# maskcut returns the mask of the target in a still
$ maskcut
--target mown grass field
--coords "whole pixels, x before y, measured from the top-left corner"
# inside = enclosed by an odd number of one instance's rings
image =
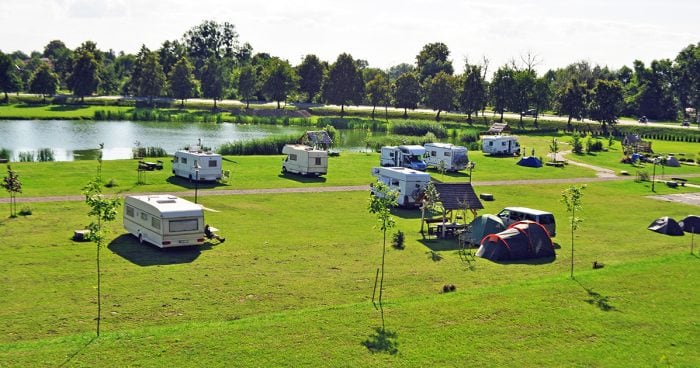
[[[479,181],[545,178],[594,178],[594,171],[573,165],[536,169],[517,167],[515,158],[493,158],[469,152],[477,166],[472,175],[477,193],[488,191],[496,197],[481,213],[495,213],[503,207],[517,205],[553,211],[558,221],[556,260],[498,264],[481,259],[467,263],[459,257],[456,240],[424,239],[419,233],[419,211],[396,210],[397,228],[406,233],[406,249],[387,251],[385,290],[386,334],[378,334],[381,318],[370,302],[376,269],[380,266],[382,236],[367,209],[368,191],[206,196],[207,190],[359,185],[371,183],[370,168],[378,164],[378,154],[346,153],[330,160],[329,174],[321,180],[279,175],[282,156],[227,157],[223,167],[233,172],[229,185],[200,185],[199,203],[212,210],[206,212],[207,222],[221,229],[228,241],[196,248],[163,250],[141,245],[122,229],[121,217],[110,225],[109,244],[102,250],[103,304],[102,335],[94,340],[96,305],[95,244],[72,242],[72,232],[88,224],[87,206],[80,201],[22,204],[22,197],[78,194],[95,172],[97,162],[12,163],[24,185],[18,204],[31,206],[32,216],[0,219],[1,257],[3,289],[0,300],[0,366],[232,366],[253,367],[286,366],[420,367],[427,366],[574,366],[613,367],[662,366],[691,367],[700,365],[695,342],[699,341],[698,255],[690,255],[690,237],[668,237],[645,230],[651,221],[660,216],[682,217],[699,212],[698,207],[649,199],[651,183],[628,180],[589,183],[585,191],[582,228],[575,234],[575,280],[570,280],[571,242],[565,209],[558,201],[565,184],[478,186]],[[108,193],[179,191],[192,200],[192,183],[170,177],[169,157],[164,170],[145,173],[146,185],[136,185],[136,160],[104,161],[103,178],[114,178],[120,186],[104,189]],[[537,156],[546,156],[550,136],[522,137],[521,144]],[[619,171],[615,149],[582,159]],[[657,194],[689,193],[697,188],[656,186]],[[437,180],[468,181],[466,173],[446,174],[431,172]],[[699,173],[697,167],[666,168],[666,175]],[[443,284],[457,285],[456,293],[441,293]],[[692,144],[679,145],[674,152],[698,150]],[[606,264],[603,269],[591,269],[593,260]]]

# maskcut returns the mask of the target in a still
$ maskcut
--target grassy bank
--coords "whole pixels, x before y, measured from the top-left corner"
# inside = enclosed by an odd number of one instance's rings
[[[0,359],[6,366],[80,366],[115,365],[174,366],[199,365],[222,366],[423,366],[508,365],[516,360],[520,366],[694,366],[700,363],[692,342],[700,338],[696,315],[700,302],[694,296],[698,285],[697,258],[689,255],[689,238],[660,236],[645,229],[649,222],[662,214],[680,218],[698,208],[644,198],[651,192],[645,183],[589,183],[580,216],[586,221],[576,236],[576,282],[568,278],[571,251],[565,223],[567,215],[559,201],[560,185],[539,185],[525,189],[508,186],[488,187],[496,199],[481,213],[492,213],[507,205],[521,205],[552,210],[559,221],[557,258],[553,261],[500,264],[478,259],[470,265],[459,259],[455,240],[421,239],[417,211],[395,210],[399,229],[406,233],[406,249],[388,251],[385,291],[387,329],[391,333],[384,351],[373,355],[364,345],[377,346],[379,316],[370,303],[374,274],[381,255],[381,234],[366,209],[367,192],[200,197],[208,222],[222,229],[226,243],[191,249],[162,250],[139,246],[132,236],[125,235],[119,220],[110,225],[109,243],[103,254],[103,336],[93,342],[95,303],[94,244],[71,242],[71,229],[84,227],[87,207],[81,202],[37,203],[31,216],[0,220],[0,238],[17,240],[0,250],[3,261],[5,290],[0,298]],[[443,284],[456,284],[456,293],[441,294]],[[603,269],[592,270],[593,260],[606,264]]]

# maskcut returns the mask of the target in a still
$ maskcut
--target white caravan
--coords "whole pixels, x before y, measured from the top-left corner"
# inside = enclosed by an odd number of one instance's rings
[[[498,135],[492,135],[490,136],[482,136],[482,152],[493,155],[520,155],[520,147],[516,136]]]
[[[415,170],[426,171],[426,164],[423,160],[426,151],[422,146],[416,145],[403,145],[399,146],[385,146],[381,148],[380,155],[380,166],[407,167]]]
[[[376,167],[372,169],[372,175],[376,177],[378,182],[382,182],[388,186],[390,190],[398,192],[397,202],[399,206],[406,207],[412,207],[420,204],[418,201],[431,179],[430,174],[404,167]],[[373,194],[377,194],[376,193],[373,187]]]
[[[223,174],[222,165],[222,156],[216,153],[209,151],[204,151],[198,146],[192,146],[187,150],[180,150],[176,152],[172,161],[172,172],[174,175],[186,178],[190,180],[203,181],[216,181],[221,179]]]
[[[282,169],[283,173],[289,172],[304,175],[313,175],[318,176],[327,174],[328,164],[328,151],[315,149],[309,146],[296,144],[288,144],[283,147],[282,153],[287,155],[283,162]]]
[[[125,197],[123,218],[124,228],[138,239],[140,244],[147,242],[162,248],[198,245],[204,243],[205,239],[204,226],[204,214],[201,206],[178,197],[170,195],[138,195]]]
[[[506,207],[497,214],[497,215],[503,222],[506,227],[515,222],[527,220],[536,222],[544,227],[551,237],[556,237],[556,224],[555,219],[552,213],[544,211],[523,207]]]
[[[468,161],[467,148],[463,146],[458,146],[448,143],[426,143],[424,147],[426,151],[425,158],[425,162],[428,167],[434,167],[439,170],[442,164],[446,171],[458,171],[466,169]]]

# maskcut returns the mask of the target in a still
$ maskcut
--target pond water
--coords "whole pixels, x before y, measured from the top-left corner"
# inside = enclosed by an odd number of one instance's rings
[[[112,121],[28,120],[0,121],[0,147],[11,151],[12,161],[18,160],[20,152],[33,152],[35,157],[40,149],[47,148],[52,149],[55,161],[68,161],[84,159],[95,159],[96,149],[100,143],[104,143],[103,156],[105,160],[132,158],[132,150],[139,142],[142,147],[160,147],[170,154],[189,145],[197,143],[200,138],[202,144],[215,150],[224,143],[257,139],[277,135],[302,134],[307,130],[314,128],[287,126],[235,124],[229,123],[175,123],[153,122]],[[343,149],[360,149],[363,145],[364,131],[340,130],[336,146]]]

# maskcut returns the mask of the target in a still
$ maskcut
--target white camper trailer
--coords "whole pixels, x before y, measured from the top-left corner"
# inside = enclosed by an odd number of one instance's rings
[[[205,239],[204,226],[204,214],[201,206],[178,197],[170,195],[138,195],[140,196],[125,196],[123,220],[125,229],[136,237],[141,244],[147,242],[162,248],[197,245],[204,243]]]
[[[222,158],[219,154],[209,151],[205,152],[198,146],[192,146],[187,150],[181,150],[176,152],[172,161],[172,172],[174,175],[198,181],[216,181],[221,179],[223,174],[222,165]]]
[[[493,155],[520,155],[520,147],[516,136],[498,135],[492,135],[490,136],[482,136],[482,152]]]
[[[304,145],[294,145],[288,144],[283,147],[282,153],[287,155],[283,162],[282,169],[283,173],[289,172],[304,175],[313,175],[318,176],[327,174],[328,164],[328,151],[320,150]]]
[[[399,206],[406,207],[411,207],[419,205],[419,199],[431,179],[430,174],[404,167],[376,167],[372,169],[372,175],[376,177],[378,181],[387,185],[390,190],[394,190],[398,193],[397,202]]]
[[[425,148],[418,145],[403,145],[399,146],[385,146],[381,148],[380,161],[380,166],[405,167],[416,170],[425,171],[426,169],[426,164],[423,160],[425,153]]]
[[[425,158],[425,162],[428,167],[434,167],[438,170],[443,164],[446,171],[458,171],[466,169],[468,161],[467,148],[463,146],[458,146],[448,143],[426,143],[424,147],[426,151]]]

